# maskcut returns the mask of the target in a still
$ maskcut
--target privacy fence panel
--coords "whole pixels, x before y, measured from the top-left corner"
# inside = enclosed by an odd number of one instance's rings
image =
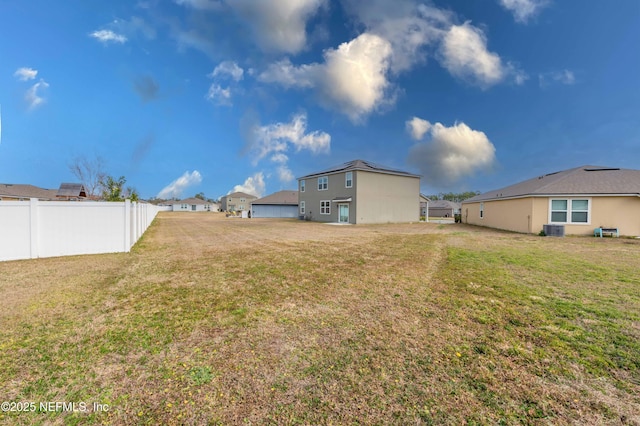
[[[128,252],[135,243],[143,234],[151,223],[159,210],[157,206],[143,203],[121,202],[98,202],[40,201],[32,199],[28,201],[14,201],[0,202],[0,260],[9,260],[72,255],[120,252]]]

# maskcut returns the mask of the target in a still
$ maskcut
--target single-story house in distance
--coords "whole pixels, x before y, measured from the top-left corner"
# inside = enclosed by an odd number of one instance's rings
[[[429,205],[429,215],[432,217],[454,217],[454,215],[460,213],[461,204],[446,200],[434,200]]]
[[[419,203],[420,216],[425,218],[425,220],[428,220],[429,214],[429,207],[431,200],[425,195],[421,193],[420,192],[419,198],[420,202]]]
[[[303,176],[298,178],[299,214],[306,219],[313,221],[352,224],[415,222],[419,221],[420,205],[420,176],[363,160],[353,160],[335,167]]]
[[[219,211],[219,204],[210,202],[197,198],[193,197],[189,198],[172,202],[172,211],[177,211],[200,212],[206,211],[209,212],[215,212]]]
[[[298,218],[298,191],[294,190],[283,190],[253,201],[251,203],[251,218]]]
[[[640,170],[636,170],[597,166],[583,166],[540,176],[503,188],[487,192],[466,200],[462,204],[462,222],[466,223],[524,233],[539,233],[545,224],[564,226],[564,234],[569,235],[594,235],[594,228],[617,228],[620,235],[633,236],[640,236]]]
[[[0,201],[26,201],[31,198],[35,198],[44,201],[57,200],[57,197],[59,190],[53,189],[46,189],[27,184],[0,184]]]

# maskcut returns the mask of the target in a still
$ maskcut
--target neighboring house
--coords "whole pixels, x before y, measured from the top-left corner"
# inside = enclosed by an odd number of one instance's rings
[[[461,204],[450,201],[444,200],[434,200],[429,205],[429,213],[431,217],[454,217],[454,214],[460,214]]]
[[[75,200],[86,199],[87,197],[86,191],[83,185],[79,183],[62,183],[55,197],[60,200]]]
[[[463,201],[462,206],[462,222],[524,233],[539,233],[545,224],[563,225],[566,235],[593,235],[595,227],[618,228],[620,235],[640,236],[640,170],[635,170],[595,166],[583,166],[549,174],[530,179],[504,188],[488,192]]]
[[[419,220],[420,176],[361,160],[354,160],[333,168],[298,178],[299,214],[306,219],[316,221],[358,224],[400,222],[411,222]]]
[[[298,218],[298,191],[294,190],[283,190],[256,200],[251,203],[251,218]]]
[[[34,198],[45,201],[50,200],[56,200],[57,198],[58,190],[52,189],[45,189],[26,184],[0,184],[0,200],[6,201],[7,200],[12,200],[16,201],[29,200],[30,198]]]
[[[221,203],[220,210],[229,212],[249,210],[251,202],[257,199],[258,197],[248,194],[241,192],[235,192],[225,196],[220,199]]]
[[[172,211],[185,211],[194,212],[211,211],[216,212],[220,210],[218,204],[209,202],[198,198],[188,198],[181,200],[172,202]]]
[[[429,210],[431,201],[428,197],[421,193],[420,192],[419,201],[420,199],[419,206],[420,216],[426,218],[424,219],[428,221],[429,214]]]

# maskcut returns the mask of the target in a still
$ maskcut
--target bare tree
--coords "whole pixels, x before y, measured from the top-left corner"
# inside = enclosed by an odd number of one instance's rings
[[[90,160],[83,156],[75,158],[73,162],[68,165],[69,169],[76,178],[83,184],[88,196],[91,197],[96,196],[100,189],[101,183],[106,177],[106,173],[104,170],[105,162],[102,157],[98,156]]]

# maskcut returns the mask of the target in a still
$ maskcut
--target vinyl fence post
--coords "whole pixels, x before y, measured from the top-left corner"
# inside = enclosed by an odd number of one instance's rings
[[[39,200],[36,198],[30,198],[30,258],[39,258],[39,249],[38,245],[39,235],[39,229],[38,224],[39,220],[38,216],[39,204]]]
[[[129,252],[131,247],[131,203],[129,199],[124,201],[124,252]]]

